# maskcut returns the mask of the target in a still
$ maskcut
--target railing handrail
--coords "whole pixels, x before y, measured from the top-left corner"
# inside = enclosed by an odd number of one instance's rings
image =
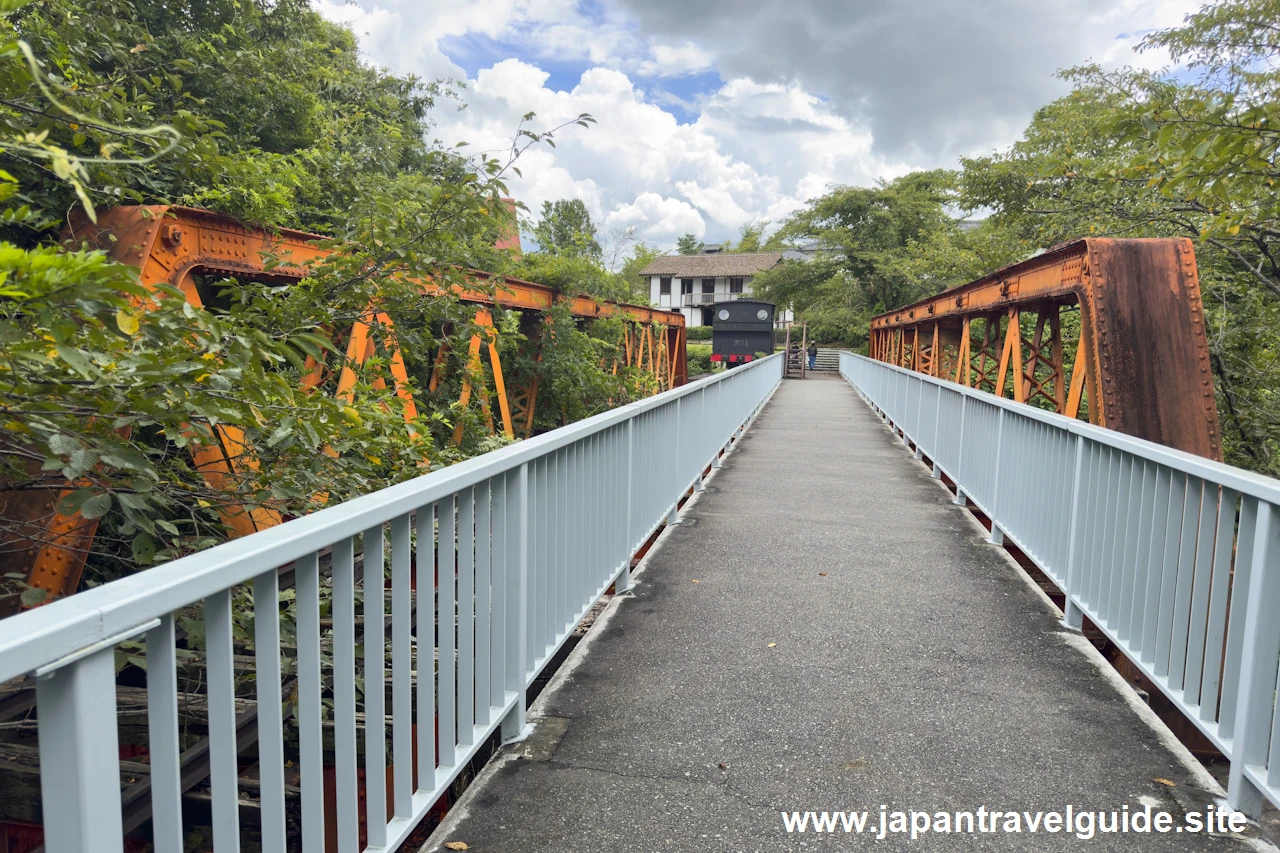
[[[1209,479],[1245,494],[1280,505],[1280,480],[1150,441],[1071,418],[957,383],[947,379],[935,377],[855,353],[839,350],[843,354],[933,385],[937,385],[992,405],[1012,410],[1020,414],[1086,437],[1094,441],[1144,457],[1204,479]]]
[[[749,294],[741,292],[718,292],[714,293],[687,293],[682,295],[683,304],[687,305],[700,304],[713,304],[717,302],[730,301],[746,298]]]
[[[290,563],[328,544],[351,537],[528,462],[677,399],[702,391],[737,374],[728,370],[490,452],[282,524],[105,584],[0,621],[0,683],[30,673],[100,642],[124,635],[163,615],[191,605],[231,587],[248,582],[266,568]],[[753,364],[760,365],[782,356],[776,353]]]

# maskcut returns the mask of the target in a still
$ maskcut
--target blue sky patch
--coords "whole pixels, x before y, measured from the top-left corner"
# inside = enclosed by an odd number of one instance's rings
[[[696,121],[701,111],[701,100],[719,90],[724,85],[720,75],[714,71],[703,71],[676,77],[635,77],[637,84],[646,91],[646,100],[661,106],[683,123],[691,123]]]
[[[542,57],[521,48],[517,43],[501,39],[494,39],[482,34],[472,33],[462,36],[447,36],[437,43],[442,53],[464,70],[468,79],[474,80],[480,71],[507,59],[515,58],[537,67],[550,75],[545,85],[550,89],[558,91],[570,91],[578,85],[583,72],[594,65],[586,59],[559,61],[552,58]]]

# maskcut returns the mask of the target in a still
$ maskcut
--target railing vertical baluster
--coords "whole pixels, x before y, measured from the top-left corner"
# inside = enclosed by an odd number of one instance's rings
[[[556,458],[555,475],[556,491],[555,508],[556,528],[554,537],[558,544],[556,598],[554,611],[556,628],[555,639],[573,629],[571,623],[576,608],[570,601],[579,594],[585,563],[580,549],[573,548],[574,539],[571,534],[569,464],[570,448],[566,447]]]
[[[1142,629],[1140,635],[1135,632],[1134,641],[1144,663],[1152,663],[1154,658],[1162,576],[1165,562],[1165,551],[1171,502],[1173,495],[1171,472],[1163,467],[1157,468],[1157,484],[1150,531],[1150,546],[1147,563],[1146,586],[1142,608]]]
[[[933,428],[934,438],[932,459],[934,471],[938,474],[933,478],[938,479],[941,474],[938,461],[944,453],[944,442],[942,432],[942,415],[945,402],[954,392],[949,388],[939,387],[935,395],[934,410],[934,423]]]
[[[1065,623],[1070,629],[1082,630],[1083,614],[1078,601],[1081,570],[1080,562],[1083,549],[1085,532],[1082,520],[1085,515],[1084,497],[1086,493],[1084,486],[1084,473],[1085,439],[1080,435],[1075,435],[1074,468],[1070,517],[1068,527],[1068,554],[1064,588],[1065,602]]]
[[[603,512],[606,506],[606,493],[604,481],[600,474],[604,466],[604,438],[600,433],[588,438],[592,449],[588,474],[589,513],[587,519],[590,524],[589,535],[590,550],[587,554],[588,559],[583,562],[583,569],[590,582],[584,586],[584,594],[590,596],[600,585],[600,576],[606,567],[602,555],[603,532],[605,523]],[[569,534],[566,526],[565,534],[567,539]]]
[[[207,664],[207,700],[209,733],[210,781],[213,840],[219,851],[239,851],[240,836],[238,805],[238,777],[235,716],[235,680],[233,660],[233,639],[231,590],[225,590],[206,598],[204,606]]]
[[[253,582],[254,610],[255,679],[256,684],[260,799],[260,818],[262,849],[271,853],[285,853],[287,842],[287,832],[284,783],[284,732],[283,727],[279,615],[279,580],[277,570],[271,569],[257,576]],[[153,820],[161,814],[160,808],[153,804]],[[152,750],[153,768],[156,760],[154,746]],[[153,769],[153,792],[156,774]],[[152,674],[148,667],[148,680]]]
[[[406,515],[394,519],[391,524],[392,584],[392,697],[393,763],[394,769],[392,798],[395,817],[407,818],[411,815],[414,780],[412,775],[414,746],[412,724],[413,717],[411,688],[413,667],[412,632],[413,602],[411,598],[411,547],[410,518]],[[428,587],[426,594],[428,600],[432,597]],[[430,508],[418,510],[419,515]]]
[[[513,572],[509,574],[510,598],[517,604],[513,629],[509,634],[507,686],[518,694],[514,706],[502,721],[501,736],[505,743],[518,738],[524,729],[526,713],[526,624],[529,618],[528,593],[529,528],[528,521],[528,463],[523,463],[513,484],[508,476],[508,497],[514,492],[513,500],[508,500],[510,528],[514,533],[508,553],[508,559],[514,558]]]
[[[354,543],[351,538],[344,538],[332,546],[332,584],[331,617],[333,622],[332,641],[332,680],[335,766],[334,770],[338,850],[355,850],[358,846],[359,821],[355,679]]]
[[[476,608],[475,613],[476,665],[476,680],[474,696],[477,724],[487,725],[492,721],[491,704],[492,676],[491,619],[492,594],[491,549],[490,533],[491,523],[491,481],[488,480],[476,487],[475,500]]]
[[[561,501],[561,476],[566,449],[547,455],[545,478],[545,502],[537,506],[543,520],[545,534],[546,580],[546,593],[543,610],[544,627],[538,647],[540,651],[535,657],[542,659],[544,667],[549,658],[551,649],[563,630],[563,621],[561,609],[561,592],[563,588],[566,550],[559,534],[565,508]]]
[[[510,657],[509,634],[516,622],[515,608],[522,604],[511,600],[511,581],[514,557],[510,550],[509,526],[510,486],[511,473],[507,472],[490,479],[491,498],[493,507],[490,531],[491,548],[492,596],[491,645],[491,706],[500,709],[504,707],[510,683],[508,672]]]
[[[323,781],[324,763],[324,750],[321,720],[321,661],[319,599],[320,585],[318,555],[313,552],[295,563],[298,683],[297,716],[298,720],[302,800],[301,829],[303,853],[324,853],[325,810]]]
[[[1000,502],[1000,490],[1002,475],[1002,468],[1005,464],[1005,456],[1009,456],[1010,467],[1016,472],[1019,466],[1016,451],[1006,454],[1004,443],[1006,413],[1004,409],[999,409],[996,442],[992,465],[993,477],[991,505],[991,528],[988,541],[995,545],[1002,545],[1004,541],[1004,532],[1000,525],[1009,523],[1002,512]]]
[[[552,519],[555,509],[550,503],[554,496],[552,462],[553,453],[541,458],[537,480],[536,503],[530,505],[531,520],[537,518],[538,570],[533,574],[539,594],[538,622],[534,632],[529,664],[531,673],[539,659],[544,659],[549,651],[555,631],[552,614],[554,605],[556,568],[552,563],[554,555],[553,544],[554,525]]]
[[[532,673],[539,658],[547,647],[546,638],[550,567],[547,555],[548,479],[548,458],[544,456],[529,465],[529,491],[532,501],[526,508],[528,532],[527,539],[529,585],[528,590],[532,605],[528,621],[525,667],[526,673]]]
[[[1187,640],[1190,624],[1192,620],[1191,610],[1197,541],[1204,482],[1194,477],[1188,477],[1185,502],[1181,521],[1174,603],[1169,630],[1168,674],[1170,686],[1176,689],[1182,689],[1188,647]]]
[[[152,841],[158,853],[182,853],[184,845],[179,764],[180,757],[174,616],[166,613],[160,625],[147,632],[146,647],[148,709],[148,736],[153,826]],[[267,819],[274,819],[278,805],[281,829],[283,824],[283,775],[276,801],[267,800],[267,778],[263,779],[264,808],[263,849],[284,851],[284,836],[272,834],[269,840],[281,842],[269,848]],[[278,640],[273,649],[276,655],[276,687],[279,694]],[[255,582],[255,599],[259,587]],[[283,774],[283,759],[279,770]]]
[[[683,495],[683,483],[680,482],[682,470],[680,462],[680,452],[682,444],[681,425],[681,399],[677,398],[674,404],[674,411],[675,427],[674,431],[675,441],[675,447],[671,464],[676,472],[671,479],[667,492],[675,496],[666,522],[670,525],[679,524],[679,500]]]
[[[1218,698],[1222,672],[1221,663],[1225,641],[1227,612],[1230,599],[1232,559],[1236,521],[1236,511],[1239,494],[1224,487],[1219,498],[1206,635],[1204,661],[1200,694],[1200,718],[1207,721],[1220,720],[1228,730],[1234,723],[1234,719],[1225,719],[1219,715],[1219,703]]]
[[[1150,548],[1151,522],[1156,494],[1156,464],[1147,460],[1142,467],[1142,474],[1139,480],[1140,495],[1136,523],[1125,532],[1133,544],[1135,557],[1131,562],[1126,559],[1126,565],[1133,567],[1121,590],[1119,625],[1118,635],[1121,642],[1129,643],[1136,633],[1140,643],[1142,608],[1145,604],[1146,584],[1146,571]],[[1135,517],[1131,514],[1130,521],[1134,521]]]
[[[436,504],[428,504],[416,510],[414,523],[416,529],[414,614],[416,658],[416,720],[417,790],[432,791],[436,782],[437,758],[444,755],[444,740],[443,725],[437,710],[437,675],[439,671],[441,697],[445,689],[443,675],[443,614],[445,606],[440,594],[445,582],[446,560],[437,547],[437,537],[443,537],[443,518],[437,523],[437,510],[443,515],[443,509]],[[437,654],[437,629],[441,635]]]
[[[475,689],[475,648],[474,617],[476,606],[475,581],[475,489],[465,489],[458,494],[457,533],[458,565],[457,597],[458,675],[457,707],[458,741],[460,745],[471,745],[474,739],[475,715],[474,701]]]
[[[624,543],[623,552],[623,564],[617,579],[615,592],[624,593],[632,588],[631,571],[631,556],[637,544],[634,532],[634,508],[633,497],[635,489],[635,451],[634,426],[635,418],[630,418],[626,421],[625,460],[625,480],[624,521],[622,525]]]
[[[436,622],[437,626],[437,684],[438,744],[437,753],[440,772],[451,771],[457,764],[456,745],[458,741],[457,729],[456,644],[457,615],[456,588],[457,559],[455,533],[455,495],[437,502],[437,566],[436,570],[437,606]],[[419,738],[423,739],[423,727],[426,726],[426,738],[430,740],[431,724],[430,716],[423,719],[420,711]],[[436,772],[431,772],[432,787],[439,782]],[[424,682],[420,669],[419,685]]]
[[[1095,572],[1099,575],[1098,590],[1103,597],[1098,609],[1107,625],[1115,624],[1119,613],[1122,586],[1126,583],[1129,565],[1124,559],[1128,540],[1132,538],[1132,531],[1125,524],[1130,512],[1134,459],[1130,454],[1112,453],[1105,484],[1104,523],[1100,528],[1104,534]]]
[[[1280,555],[1280,522],[1272,505],[1266,502],[1258,502],[1248,574],[1242,578],[1239,565],[1235,574],[1236,594],[1245,609],[1239,634],[1239,671],[1235,719],[1227,802],[1234,808],[1255,819],[1262,814],[1262,794],[1254,783],[1245,777],[1244,768],[1249,765],[1266,767],[1268,759],[1277,683],[1277,659],[1280,655],[1280,619],[1275,618],[1280,609],[1280,572],[1274,562]]]
[[[1202,487],[1197,521],[1198,525],[1191,594],[1190,617],[1187,632],[1187,654],[1186,665],[1181,682],[1178,686],[1182,688],[1188,704],[1194,708],[1201,705],[1200,691],[1206,636],[1206,629],[1210,607],[1210,582],[1213,561],[1214,533],[1217,516],[1219,489],[1206,481]]]
[[[966,503],[966,498],[961,482],[964,475],[965,445],[969,396],[965,394],[962,398],[960,424],[958,442],[958,451],[956,469],[954,473],[954,480],[956,491],[953,499],[954,503],[964,507]]]
[[[87,851],[121,853],[123,844],[115,690],[114,647],[109,647],[36,677],[41,796],[51,819],[44,821],[44,842],[47,853],[81,853]]]
[[[369,848],[385,847],[387,838],[386,825],[387,801],[386,780],[385,675],[385,541],[383,525],[379,524],[365,532],[363,541],[364,691],[365,727],[364,731],[367,838]]]
[[[1247,495],[1241,499],[1234,567],[1230,590],[1230,607],[1227,621],[1225,651],[1223,655],[1219,730],[1223,737],[1235,737],[1235,726],[1240,718],[1238,711],[1243,656],[1245,651],[1249,596],[1255,588],[1252,581],[1255,565],[1254,556],[1261,505],[1257,499]]]
[[[1183,519],[1188,501],[1188,483],[1185,475],[1175,471],[1171,475],[1170,493],[1165,530],[1165,541],[1160,568],[1160,575],[1157,593],[1157,611],[1152,638],[1152,647],[1149,652],[1154,663],[1154,670],[1157,676],[1167,676],[1169,672],[1176,588],[1178,583],[1183,529]]]

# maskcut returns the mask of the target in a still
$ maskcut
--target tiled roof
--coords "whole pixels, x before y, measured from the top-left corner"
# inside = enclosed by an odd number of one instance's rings
[[[670,255],[657,258],[639,273],[643,276],[656,275],[690,277],[732,277],[753,275],[773,267],[783,259],[779,252],[763,253],[728,253],[685,255]]]

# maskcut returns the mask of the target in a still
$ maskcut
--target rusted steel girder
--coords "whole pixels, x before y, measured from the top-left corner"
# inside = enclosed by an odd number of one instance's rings
[[[1221,439],[1194,250],[1189,239],[1081,239],[957,288],[874,317],[870,329],[871,357],[1034,405],[1209,458],[1222,459]]]
[[[202,306],[195,276],[211,274],[285,283],[305,277],[311,264],[330,255],[322,236],[294,230],[256,228],[211,211],[171,206],[124,206],[101,212],[95,225],[81,215],[72,217],[63,236],[69,246],[89,245],[103,250],[113,259],[139,268],[143,286],[170,285],[180,290],[191,305]],[[447,292],[476,307],[476,324],[484,334],[471,336],[469,373],[479,374],[481,348],[487,349],[504,433],[526,437],[531,432],[537,391],[536,378],[527,389],[504,382],[489,305],[524,312],[541,312],[566,301],[575,317],[585,319],[620,317],[649,342],[649,359],[634,363],[652,374],[659,391],[688,381],[683,313],[560,294],[549,286],[472,270],[466,274],[472,282],[487,281],[489,289],[452,285]],[[0,510],[25,524],[27,540],[3,543],[0,572],[23,574],[28,584],[60,597],[75,592],[99,523],[58,513],[55,506],[70,488],[60,494],[0,491]],[[396,393],[406,402],[406,418],[415,411],[403,357],[394,341],[393,320],[376,306],[353,324],[336,389],[339,397],[350,397],[357,379],[353,370],[375,354],[371,325],[380,325],[388,332],[387,362]],[[253,471],[255,461],[244,450],[243,432],[233,426],[192,425],[202,440],[192,447],[193,460],[213,487]],[[239,536],[279,523],[279,514],[268,508],[229,511],[225,520]],[[489,388],[474,392],[469,378],[463,383],[461,406],[476,397],[492,425]],[[308,360],[311,371],[302,381],[312,386],[322,383],[328,367]],[[419,281],[424,297],[444,295],[446,290],[432,281]],[[434,371],[430,391],[439,384]],[[437,368],[448,351],[442,347]],[[634,364],[628,349],[627,365]]]

